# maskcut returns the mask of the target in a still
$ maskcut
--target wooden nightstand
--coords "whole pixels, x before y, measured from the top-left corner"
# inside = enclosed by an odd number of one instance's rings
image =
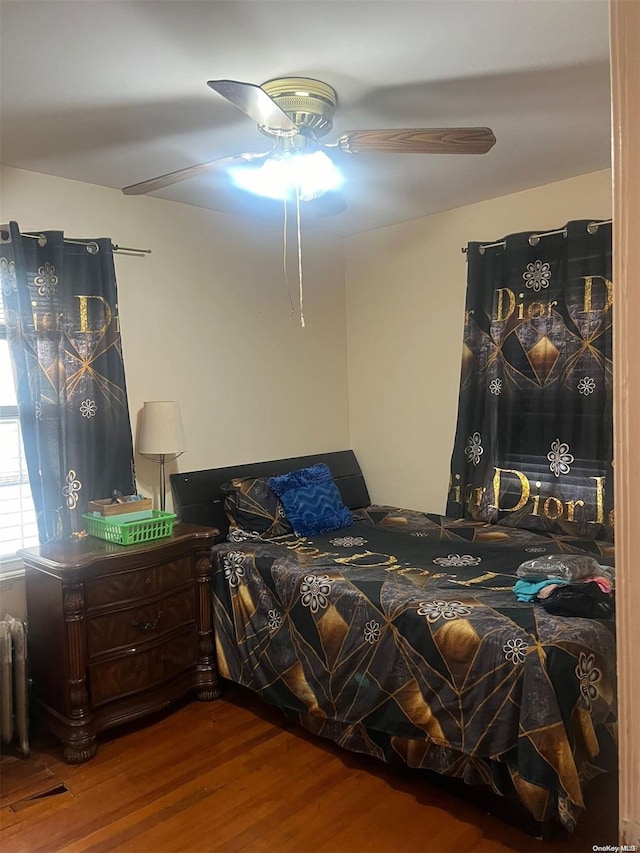
[[[26,568],[29,671],[32,679],[32,699],[46,724],[64,744],[64,759],[70,763],[82,763],[97,754],[97,732],[159,710],[193,689],[202,701],[219,697],[212,625],[210,551],[218,530],[183,523],[175,526],[171,536],[140,545],[121,546],[91,537],[19,551]]]

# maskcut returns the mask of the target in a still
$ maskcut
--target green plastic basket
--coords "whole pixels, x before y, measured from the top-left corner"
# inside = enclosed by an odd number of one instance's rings
[[[125,545],[142,543],[166,537],[171,535],[176,518],[176,514],[154,510],[152,518],[137,521],[117,520],[113,517],[107,518],[90,514],[83,514],[87,533],[92,536],[115,543]]]

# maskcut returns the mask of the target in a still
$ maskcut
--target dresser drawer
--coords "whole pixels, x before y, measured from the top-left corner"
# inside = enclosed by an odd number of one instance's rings
[[[89,657],[93,658],[97,655],[147,641],[159,639],[165,634],[195,622],[195,591],[192,585],[162,598],[156,598],[151,602],[141,603],[116,612],[110,612],[88,618],[87,623],[87,641]]]
[[[189,557],[182,557],[162,564],[92,579],[86,583],[87,609],[92,609],[144,599],[155,594],[170,590],[187,582],[192,576],[191,562]]]
[[[134,652],[102,662],[90,665],[91,698],[94,707],[146,689],[169,679],[185,671],[197,662],[197,636],[195,630],[191,629],[181,634],[175,635],[161,644],[140,652]]]

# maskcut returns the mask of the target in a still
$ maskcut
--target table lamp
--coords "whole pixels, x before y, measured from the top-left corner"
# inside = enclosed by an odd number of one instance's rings
[[[179,403],[175,401],[152,401],[144,402],[138,438],[138,452],[142,455],[160,463],[161,468],[160,483],[160,509],[165,512],[166,485],[165,474],[165,462],[178,458],[186,449],[186,444]]]

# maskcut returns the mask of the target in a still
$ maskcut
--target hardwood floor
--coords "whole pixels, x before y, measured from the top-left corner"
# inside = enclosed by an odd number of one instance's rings
[[[350,754],[289,724],[278,711],[236,686],[214,703],[191,702],[155,720],[102,735],[97,757],[83,765],[69,766],[62,761],[62,750],[53,739],[36,740],[30,761],[4,755],[1,762],[0,847],[3,853],[118,851],[141,853],[232,851],[251,853],[366,853],[447,853],[454,850],[470,853],[561,853],[592,850],[594,845],[617,845],[617,809],[615,777],[597,781],[592,805],[572,837],[563,833],[547,844],[470,804],[464,786],[459,796],[444,790],[438,777],[381,763],[368,757]]]

